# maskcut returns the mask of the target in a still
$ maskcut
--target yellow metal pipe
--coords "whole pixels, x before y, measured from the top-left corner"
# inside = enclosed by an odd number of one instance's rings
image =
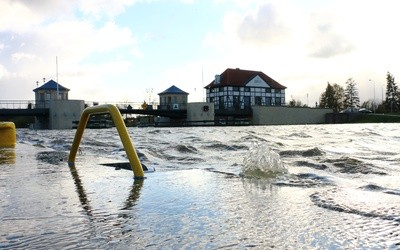
[[[131,141],[127,130],[125,124],[119,111],[115,106],[110,104],[89,107],[84,110],[81,116],[71,148],[69,156],[68,163],[71,166],[75,166],[75,162],[76,156],[83,134],[85,128],[91,114],[100,113],[110,113],[118,132],[125,150],[135,177],[136,178],[144,178],[144,172],[136,151]]]

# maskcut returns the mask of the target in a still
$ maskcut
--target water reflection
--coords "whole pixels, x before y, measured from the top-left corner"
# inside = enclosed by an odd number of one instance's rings
[[[71,165],[70,167],[70,171],[74,181],[80,202],[83,208],[90,219],[92,219],[94,214],[93,215],[93,210],[90,204],[90,201],[84,188],[81,179],[75,166]],[[139,199],[144,180],[142,179],[134,179],[134,181],[129,194],[122,208],[122,210],[128,210],[132,208],[136,203],[137,200]],[[125,212],[124,215],[126,216]]]
[[[16,156],[15,149],[13,148],[0,148],[0,165],[5,164],[15,164],[16,160]]]
[[[126,200],[124,204],[123,210],[128,210],[132,208],[136,203],[140,196],[140,192],[142,188],[144,181],[144,179],[134,179],[134,183],[133,184],[129,195]]]

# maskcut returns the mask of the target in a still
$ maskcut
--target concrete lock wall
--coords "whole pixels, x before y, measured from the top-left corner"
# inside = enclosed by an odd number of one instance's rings
[[[253,125],[278,125],[301,124],[320,124],[325,123],[325,115],[328,113],[332,113],[332,109],[318,108],[295,107],[275,106],[252,106],[253,116],[252,121]]]
[[[214,122],[214,105],[213,103],[201,102],[197,102],[195,103],[188,103],[187,106],[187,121],[190,123],[197,123],[198,125],[205,124],[213,124]]]
[[[49,129],[71,129],[73,125],[73,121],[79,121],[82,112],[83,112],[85,104],[83,100],[51,100],[49,108]]]

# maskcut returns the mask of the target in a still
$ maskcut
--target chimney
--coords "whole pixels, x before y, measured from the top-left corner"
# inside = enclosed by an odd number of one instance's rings
[[[220,83],[221,76],[217,74],[216,76],[215,74],[215,85],[221,84]]]

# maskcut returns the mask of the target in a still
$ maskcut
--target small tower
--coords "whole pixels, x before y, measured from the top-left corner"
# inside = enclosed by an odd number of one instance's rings
[[[51,100],[68,100],[68,95],[69,89],[59,84],[53,80],[50,80],[41,86],[34,89],[35,95],[36,108],[49,108],[49,104]]]
[[[159,94],[158,94],[160,98],[160,104],[158,108],[158,109],[163,110],[186,110],[187,108],[188,97],[188,93],[180,89],[174,85]]]

